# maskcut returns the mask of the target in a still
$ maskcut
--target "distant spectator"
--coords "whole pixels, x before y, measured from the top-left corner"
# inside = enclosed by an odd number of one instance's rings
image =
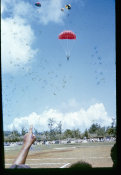
[[[115,143],[111,149],[111,155],[110,153],[113,163],[113,167],[117,167],[117,144]]]
[[[25,165],[25,163],[29,150],[31,146],[35,141],[36,139],[35,135],[33,135],[32,130],[34,128],[30,127],[29,132],[25,134],[24,139],[23,145],[21,150],[19,154],[13,163],[13,165],[9,168],[31,168],[29,166]]]
[[[91,169],[92,167],[92,165],[84,161],[79,161],[75,163],[70,166],[69,168],[76,168],[87,169]]]

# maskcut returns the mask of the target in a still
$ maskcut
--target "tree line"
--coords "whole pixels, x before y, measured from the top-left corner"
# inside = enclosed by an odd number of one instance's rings
[[[115,119],[112,119],[112,122],[110,126],[106,127],[105,126],[101,127],[101,125],[97,123],[93,123],[90,127],[89,129],[85,129],[85,130],[83,133],[79,128],[77,129],[69,129],[63,130],[62,126],[62,122],[61,121],[57,122],[52,118],[49,118],[48,121],[48,128],[49,130],[41,132],[40,132],[36,129],[34,129],[33,133],[36,135],[37,141],[42,141],[46,140],[50,141],[54,140],[71,139],[81,139],[86,138],[101,137],[105,137],[109,136],[116,137],[116,130]],[[4,131],[4,142],[12,142],[23,141],[23,139],[24,135],[28,132],[26,128],[24,127],[22,127],[21,130],[21,132],[19,132],[15,129],[12,130],[14,131]]]

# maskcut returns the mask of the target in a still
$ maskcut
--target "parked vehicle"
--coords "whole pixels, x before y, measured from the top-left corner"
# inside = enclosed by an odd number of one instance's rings
[[[4,142],[4,146],[10,146],[10,143],[8,143]]]

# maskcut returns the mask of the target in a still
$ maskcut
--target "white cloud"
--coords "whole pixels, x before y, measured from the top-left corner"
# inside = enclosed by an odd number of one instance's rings
[[[62,18],[64,17],[64,14],[60,9],[64,7],[64,0],[58,0],[60,1],[56,0],[53,0],[49,1],[51,0],[47,0],[42,2],[42,7],[39,9],[38,10],[40,21],[41,23],[46,24],[49,22],[53,22],[58,23],[62,22]]]
[[[3,2],[1,6],[2,11],[1,28],[1,50],[2,66],[2,70],[4,73],[9,72],[15,71],[16,70],[21,66],[26,64],[30,59],[34,58],[35,55],[37,51],[32,49],[32,45],[35,38],[34,33],[31,27],[27,22],[26,18],[22,18],[16,13],[15,15],[13,10],[13,12],[11,11],[14,15],[9,16],[5,16],[4,12],[9,12],[9,8],[11,5],[10,3],[12,3],[13,7],[12,5],[12,9],[14,9],[15,5],[16,1],[10,1],[7,0]],[[23,5],[23,10],[24,8],[24,3]],[[8,8],[7,6],[8,4]]]
[[[21,130],[21,126],[25,126],[28,130],[29,126],[29,125],[33,124],[34,128],[35,128],[39,131],[49,130],[48,129],[48,124],[47,122],[49,118],[51,118],[55,119],[56,122],[62,121],[62,126],[63,130],[68,129],[74,129],[78,128],[82,131],[83,131],[87,128],[88,129],[94,121],[95,122],[99,123],[102,126],[108,126],[111,124],[112,120],[112,116],[108,116],[108,115],[103,104],[104,103],[97,103],[93,105],[92,105],[87,109],[81,108],[81,109],[77,111],[64,113],[54,109],[49,109],[40,114],[38,114],[34,112],[27,116],[18,118],[15,118],[12,123],[8,125],[5,129],[11,129],[15,128],[20,131]]]
[[[31,58],[33,58],[36,52],[37,51],[32,50],[31,45],[34,39],[34,34],[30,26],[25,24],[25,21],[22,19],[18,17],[13,18],[15,19],[7,18],[3,20],[3,18],[1,21],[1,50],[2,66],[3,72],[9,72],[15,69],[16,69],[16,65],[19,64],[23,65],[27,63]]]
[[[15,17],[16,15],[21,16],[24,18],[32,17],[34,12],[34,9],[32,8],[32,4],[29,3],[25,1],[19,1],[21,2],[17,2],[16,5],[14,5],[13,13]]]
[[[25,1],[9,0],[5,0],[4,4],[3,2],[2,5],[2,6],[6,7],[8,6],[12,8],[8,8],[10,9],[5,8],[6,11],[10,11],[13,15],[14,16],[20,16],[27,19],[31,20],[35,20],[43,24],[49,24],[47,23],[52,22],[59,23],[63,21],[64,14],[66,14],[67,10],[65,10],[65,12],[60,11],[62,10],[60,9],[63,8],[65,4],[65,1],[63,0],[45,0],[41,2],[41,7],[36,7],[34,3],[36,2],[32,1]]]
[[[61,106],[60,104],[58,108],[60,109],[60,111],[66,112],[71,111],[71,112],[79,109],[80,108],[80,104],[77,102],[75,98],[72,98],[67,101],[65,102],[62,102]]]

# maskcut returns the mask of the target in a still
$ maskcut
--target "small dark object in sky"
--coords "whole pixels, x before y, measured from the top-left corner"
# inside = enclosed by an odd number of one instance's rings
[[[101,57],[98,57],[99,60],[101,60]]]
[[[67,56],[67,60],[69,60],[70,56]]]
[[[41,3],[40,2],[36,2],[35,5],[35,6],[40,7],[41,7]]]
[[[59,67],[61,67],[61,64],[58,64]]]

